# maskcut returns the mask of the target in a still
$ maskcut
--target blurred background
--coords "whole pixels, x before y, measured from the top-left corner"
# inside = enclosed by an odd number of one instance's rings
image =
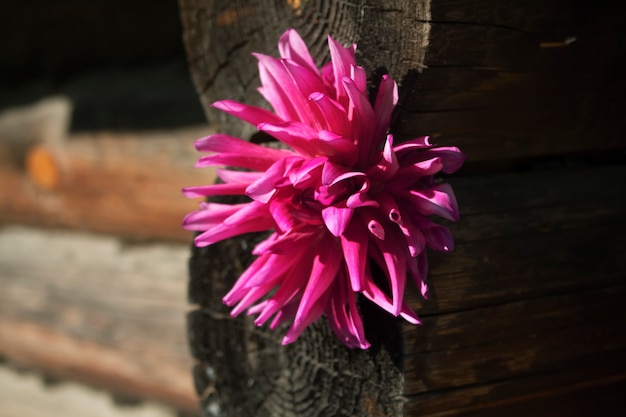
[[[0,19],[0,304],[0,417],[69,416],[159,416],[198,415],[185,331],[187,263],[191,234],[180,229],[181,218],[198,204],[181,196],[180,188],[212,181],[211,172],[192,169],[197,158],[192,141],[210,132],[189,76],[176,0],[95,1],[61,0],[54,2],[33,0],[5,4]]]

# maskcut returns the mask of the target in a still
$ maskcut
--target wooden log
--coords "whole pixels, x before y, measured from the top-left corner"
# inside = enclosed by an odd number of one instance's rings
[[[265,105],[262,98],[255,90],[259,85],[256,62],[250,53],[259,52],[277,54],[277,39],[289,27],[296,28],[306,40],[319,65],[327,58],[327,37],[329,33],[343,43],[359,42],[357,53],[359,61],[368,71],[385,67],[398,79],[415,66],[422,66],[428,39],[430,0],[397,0],[392,8],[387,9],[371,1],[312,2],[292,1],[281,2],[253,1],[235,1],[179,0],[184,31],[184,40],[192,76],[201,101],[210,120],[231,134],[248,136],[255,130],[246,124],[213,110],[209,107],[212,102],[221,99],[233,99],[256,105]]]
[[[401,139],[430,133],[439,145],[460,145],[468,157],[465,173],[451,180],[461,205],[461,223],[452,229],[458,240],[455,253],[431,256],[431,300],[423,302],[414,294],[408,296],[426,324],[397,331],[399,323],[370,313],[363,302],[367,332],[376,334],[376,344],[369,357],[343,350],[324,339],[330,333],[318,322],[295,345],[280,348],[277,334],[254,328],[248,319],[229,320],[219,300],[249,260],[253,237],[242,237],[208,249],[194,250],[189,297],[202,307],[189,316],[192,353],[199,361],[195,381],[206,389],[205,407],[219,405],[226,415],[375,415],[362,404],[375,404],[381,415],[403,415],[390,399],[406,396],[406,416],[577,415],[579,410],[601,410],[601,415],[622,415],[623,401],[614,397],[624,386],[625,359],[623,270],[625,189],[623,161],[624,101],[623,46],[614,40],[626,10],[616,3],[583,1],[574,5],[557,0],[535,6],[521,1],[500,5],[494,1],[383,2],[375,5],[368,1],[264,4],[181,0],[187,53],[197,89],[205,108],[213,99],[230,98],[256,104],[261,100],[250,92],[258,85],[249,51],[273,53],[278,35],[289,26],[298,29],[319,59],[326,33],[359,45],[360,60],[371,75],[384,66],[402,83],[400,104],[391,129]],[[388,387],[392,378],[405,377],[402,390],[384,391],[364,402],[362,380],[372,377],[367,369],[378,369],[376,384]],[[220,128],[247,138],[252,131],[224,117]],[[357,363],[356,379],[346,380],[341,371]],[[418,48],[401,48],[402,29]],[[336,408],[328,408],[329,399],[341,398]]]
[[[156,400],[193,413],[198,412],[190,372],[191,364],[185,340],[184,316],[187,309],[185,298],[185,263],[188,256],[187,245],[176,244],[127,245],[114,238],[99,237],[76,233],[45,231],[15,227],[0,228],[0,355],[3,359],[53,377],[74,380],[107,390],[117,396],[129,400]]]
[[[52,227],[66,227],[113,234],[131,239],[161,239],[189,241],[192,235],[179,226],[184,215],[197,208],[197,201],[186,199],[180,192],[182,187],[214,181],[214,171],[210,169],[197,170],[192,167],[200,155],[193,148],[193,140],[210,133],[206,125],[161,131],[74,133],[68,133],[69,104],[61,99],[50,99],[25,108],[5,112],[0,119],[0,222],[14,222]]]
[[[81,417],[88,415],[95,417],[139,417],[143,416],[160,417],[176,417],[177,413],[175,409],[156,403],[136,404],[132,406],[125,404],[116,404],[107,393],[75,383],[66,382],[55,384],[46,383],[39,375],[22,370],[15,370],[3,365],[0,369],[0,400],[2,404],[3,417],[48,417],[51,412],[66,417]]]

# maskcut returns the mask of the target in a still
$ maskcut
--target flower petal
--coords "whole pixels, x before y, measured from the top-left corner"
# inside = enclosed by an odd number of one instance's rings
[[[196,246],[201,247],[207,246],[219,241],[238,235],[253,232],[258,232],[270,229],[274,227],[274,223],[266,208],[259,203],[253,201],[227,218],[220,224],[206,231],[195,238],[195,242]]]
[[[335,41],[332,37],[328,36],[328,43],[331,59],[331,65],[334,82],[334,89],[336,93],[335,101],[336,99],[341,105],[346,106],[347,102],[347,96],[342,85],[344,78],[348,78],[351,74],[351,67],[356,65],[356,62],[354,52],[356,48],[356,44],[349,47],[343,47],[339,42]]]
[[[420,137],[410,140],[406,141],[394,147],[394,149],[397,154],[399,158],[405,154],[405,153],[417,150],[422,150],[430,148],[434,146],[429,143],[429,136],[424,136]]]
[[[274,113],[262,108],[248,105],[231,100],[221,100],[211,104],[211,106],[256,126],[261,123],[279,123],[283,121],[281,118]]]
[[[312,265],[309,279],[305,288],[292,326],[283,339],[283,344],[291,343],[298,337],[307,326],[322,315],[326,306],[325,299],[329,295],[327,291],[333,282],[338,272],[342,259],[337,250],[335,240],[326,235],[320,242]]]
[[[183,227],[188,230],[197,231],[204,231],[220,223],[240,209],[247,204],[240,204],[234,205],[228,204],[208,203],[204,203],[201,210],[195,211],[188,214],[183,220]]]
[[[264,171],[277,161],[269,156],[263,156],[240,154],[218,153],[204,156],[199,159],[195,166],[196,168],[200,168],[212,166],[232,166],[249,169],[257,171]]]
[[[345,135],[349,134],[347,122],[348,120],[346,110],[334,100],[322,92],[314,92],[307,97],[311,103],[318,109],[317,116],[324,126],[322,130],[329,130],[339,135]]]
[[[350,208],[344,207],[329,206],[322,210],[322,216],[327,228],[334,236],[338,237],[342,235],[351,221],[354,210]]]
[[[398,91],[396,82],[388,75],[384,74],[380,82],[374,106],[374,111],[376,123],[376,129],[374,133],[374,138],[382,138],[390,125],[392,113],[398,100]]]
[[[241,184],[249,184],[259,179],[264,174],[261,172],[237,171],[225,169],[217,169],[216,172],[217,176],[223,181],[228,184],[232,184],[236,183]]]
[[[216,184],[204,186],[196,186],[183,188],[182,192],[185,197],[190,198],[195,198],[212,196],[223,195],[244,195],[247,185],[246,183],[235,183],[231,184]]]
[[[251,143],[242,139],[223,134],[214,134],[197,140],[194,145],[198,151],[205,152],[218,152],[232,154],[244,154],[250,157],[255,157],[275,161],[295,154],[290,151],[271,148]]]
[[[357,166],[361,167],[369,165],[378,148],[378,144],[374,142],[374,137],[375,119],[372,107],[366,95],[358,89],[352,80],[348,78],[343,78],[343,84],[349,97],[348,116],[352,126],[352,138],[358,146],[359,154]]]
[[[320,155],[326,155],[332,152],[332,147],[318,139],[318,132],[307,125],[299,122],[284,122],[276,124],[263,123],[258,126],[258,129],[269,134],[280,141],[291,147],[299,153],[308,156],[314,157]]]
[[[439,184],[429,189],[421,190],[410,190],[411,199],[414,205],[422,214],[429,215],[437,215],[448,220],[454,221],[458,221],[459,217],[458,207],[453,190],[449,184]]]
[[[387,233],[391,234],[388,239],[375,239],[374,241],[378,247],[385,263],[380,265],[385,271],[388,278],[392,296],[392,308],[391,313],[396,316],[400,314],[405,291],[407,270],[406,267],[408,251],[406,246],[402,245],[403,238],[395,228],[388,228]]]
[[[282,58],[289,59],[315,73],[319,72],[310,54],[306,45],[298,33],[293,29],[289,29],[279,38],[278,45],[279,52]]]
[[[344,257],[344,261],[347,267],[349,277],[352,291],[358,292],[362,290],[365,279],[365,272],[368,259],[367,255],[368,251],[368,243],[369,237],[367,233],[363,231],[360,225],[356,222],[351,222],[340,237]]]

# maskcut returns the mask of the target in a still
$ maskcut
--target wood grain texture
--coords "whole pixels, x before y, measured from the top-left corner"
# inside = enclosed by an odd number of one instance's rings
[[[401,100],[391,128],[400,139],[429,134],[438,145],[459,145],[469,158],[464,172],[451,179],[461,206],[461,222],[451,228],[458,241],[454,254],[431,254],[431,299],[423,302],[414,292],[408,297],[425,321],[421,327],[402,326],[401,350],[392,342],[388,351],[404,378],[405,416],[519,416],[624,415],[624,401],[618,395],[626,384],[626,340],[623,335],[626,294],[623,259],[626,203],[624,159],[625,98],[624,39],[618,27],[626,15],[625,6],[616,2],[515,2],[443,0],[433,3],[417,22],[428,34],[415,44],[428,47],[425,55],[392,40],[404,29],[408,38],[417,39],[405,23],[412,19],[397,1],[371,6],[372,24],[364,24],[356,14],[340,14],[347,23],[335,30],[354,36],[341,42],[359,42],[359,58],[370,75],[384,65],[402,83]],[[309,338],[326,330],[318,323],[298,344],[282,350],[262,349],[268,369],[250,367],[246,334],[266,334],[242,321],[228,327],[219,320],[227,320],[219,299],[246,262],[251,241],[246,237],[219,247],[195,252],[191,270],[190,298],[203,307],[189,318],[194,356],[200,360],[195,380],[204,396],[206,415],[253,415],[276,392],[286,391],[271,385],[282,379],[281,368],[287,362],[290,376],[298,379],[308,360],[284,361],[286,356],[320,342]],[[264,3],[268,11],[257,11],[255,2],[238,3],[217,11],[203,2],[180,2],[191,69],[203,104],[226,97],[257,105],[255,66],[246,49],[274,53],[276,37],[287,27],[299,28],[318,55],[324,43],[310,33],[335,33],[330,19],[300,21],[316,8],[308,2]],[[344,415],[342,411],[326,409],[327,388],[299,391],[302,397],[280,393],[280,408],[268,408],[277,415],[298,415],[297,403],[315,404],[329,415]],[[225,117],[220,128],[247,138],[251,132]],[[394,46],[395,58],[366,40],[369,35]],[[233,401],[234,396],[258,391],[264,393],[249,403]],[[348,369],[358,356],[336,356],[332,362]],[[393,319],[387,326],[387,340],[398,340]],[[231,354],[225,354],[224,340],[236,341]],[[223,45],[237,45],[232,54],[222,54]],[[328,9],[345,7],[346,2],[329,2]],[[390,407],[385,415],[404,415]],[[253,388],[242,384],[252,374]],[[352,404],[353,393],[341,393]],[[369,326],[382,318],[366,318]],[[291,380],[284,385],[300,387]]]
[[[413,68],[421,66],[428,41],[430,0],[409,1],[405,0],[388,1],[384,8],[379,2],[368,0],[332,1],[290,1],[270,0],[240,1],[179,0],[184,31],[184,39],[191,72],[196,88],[210,120],[229,133],[246,137],[253,132],[252,128],[233,118],[228,118],[222,113],[212,111],[209,106],[214,101],[225,98],[242,101],[254,105],[263,105],[262,97],[255,91],[259,85],[256,62],[250,53],[255,52],[277,55],[277,40],[286,29],[292,27],[296,29],[306,41],[319,65],[327,59],[327,35],[330,34],[342,43],[358,43],[357,58],[369,73],[383,67],[398,78]]]
[[[197,201],[185,198],[180,191],[184,186],[199,185],[213,181],[215,177],[213,169],[193,169],[199,155],[193,147],[194,140],[209,133],[210,129],[205,126],[156,131],[72,133],[68,131],[71,106],[65,98],[50,98],[29,106],[0,113],[0,223],[18,223],[54,227],[66,227],[112,234],[136,240],[159,239],[189,241],[192,235],[180,227],[183,216],[197,207]]]
[[[624,144],[623,136],[615,133],[625,130],[626,122],[622,116],[626,103],[624,90],[626,83],[624,35],[620,29],[626,10],[624,3],[608,1],[580,1],[573,3],[559,0],[537,3],[518,1],[504,3],[492,0],[471,1],[442,0],[433,2],[429,48],[424,61],[428,68],[412,83],[404,83],[408,90],[395,123],[397,135],[407,138],[420,134],[433,134],[436,144],[460,146],[471,161],[479,162],[563,153],[622,148]]]
[[[185,302],[185,262],[188,257],[187,245],[176,244],[126,245],[114,238],[56,231],[43,231],[21,227],[4,227],[0,232],[0,356],[11,363],[37,370],[52,377],[76,380],[108,391],[121,398],[133,400],[153,399],[193,413],[197,410],[190,371],[191,363],[185,339],[184,316],[188,308]]]
[[[221,299],[251,259],[250,249],[261,236],[246,236],[228,240],[203,249],[194,248],[190,264],[191,279],[189,289],[189,300],[201,308],[189,314],[188,320],[190,343],[193,356],[199,360],[194,376],[206,416],[392,416],[400,414],[404,403],[403,390],[403,376],[398,366],[399,333],[400,329],[398,323],[378,311],[366,312],[379,327],[367,329],[367,337],[375,347],[369,351],[349,350],[339,343],[324,321],[317,322],[304,332],[297,343],[287,346],[279,345],[286,328],[275,330],[255,327],[250,317],[231,318],[227,307],[221,303]]]
[[[72,417],[83,417],[87,415],[94,417],[176,417],[177,413],[173,408],[154,403],[129,406],[116,404],[106,392],[100,391],[74,383],[65,382],[54,384],[46,384],[40,376],[32,373],[12,369],[4,365],[0,369],[0,399],[2,403],[2,417],[48,417],[52,414],[57,416]]]
[[[403,404],[403,379],[397,363],[399,356],[399,325],[375,310],[371,322],[379,323],[379,328],[368,328],[368,338],[377,347],[368,352],[349,351],[339,344],[323,322],[318,323],[302,336],[299,343],[285,348],[279,345],[280,333],[255,328],[251,320],[241,319],[234,322],[228,318],[228,310],[221,305],[221,298],[246,265],[251,241],[236,239],[202,250],[195,250],[191,266],[190,300],[202,307],[189,317],[192,352],[201,362],[195,375],[199,393],[205,398],[204,411],[208,415],[257,416],[388,416],[400,415]],[[211,120],[220,122],[220,130],[248,137],[254,130],[210,111],[209,103],[224,98],[241,100],[249,104],[261,105],[261,97],[253,91],[258,85],[256,62],[250,54],[255,50],[275,55],[277,38],[289,27],[295,27],[308,43],[319,65],[327,55],[327,34],[331,34],[343,43],[356,42],[369,53],[359,55],[361,62],[370,72],[384,66],[399,74],[423,59],[428,37],[428,1],[398,1],[390,8],[381,8],[377,3],[368,1],[332,2],[243,2],[181,1],[181,12],[189,61],[196,88]],[[407,45],[402,54],[388,45]]]

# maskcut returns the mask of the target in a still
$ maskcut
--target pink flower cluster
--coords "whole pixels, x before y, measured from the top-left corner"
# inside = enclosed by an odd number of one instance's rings
[[[290,323],[282,344],[294,342],[307,326],[325,314],[334,333],[348,347],[369,348],[355,297],[359,293],[391,314],[415,324],[420,320],[404,300],[406,281],[409,276],[426,297],[427,261],[425,247],[446,252],[453,249],[453,238],[447,228],[430,220],[433,215],[452,221],[458,220],[459,212],[452,188],[447,184],[434,181],[433,176],[439,172],[453,173],[462,165],[464,158],[457,147],[433,147],[425,136],[395,145],[388,131],[392,113],[398,99],[396,83],[388,76],[382,77],[373,106],[368,100],[365,70],[355,62],[355,45],[345,48],[329,36],[330,62],[318,70],[304,42],[294,30],[287,30],[279,40],[280,59],[257,53],[261,84],[259,91],[273,108],[274,112],[228,100],[215,102],[214,107],[252,124],[286,145],[288,149],[277,149],[254,144],[223,134],[215,134],[198,140],[195,145],[199,151],[211,153],[198,160],[197,167],[228,166],[246,169],[218,169],[218,176],[224,183],[186,188],[184,194],[191,198],[221,195],[247,195],[251,202],[231,205],[206,202],[184,219],[185,229],[202,232],[195,239],[196,246],[205,246],[240,234],[273,230],[269,237],[254,248],[255,259],[223,299],[235,316],[244,311],[256,316],[255,323],[260,326],[269,321],[271,328]],[[379,286],[372,276],[372,262],[382,270],[387,283]]]

